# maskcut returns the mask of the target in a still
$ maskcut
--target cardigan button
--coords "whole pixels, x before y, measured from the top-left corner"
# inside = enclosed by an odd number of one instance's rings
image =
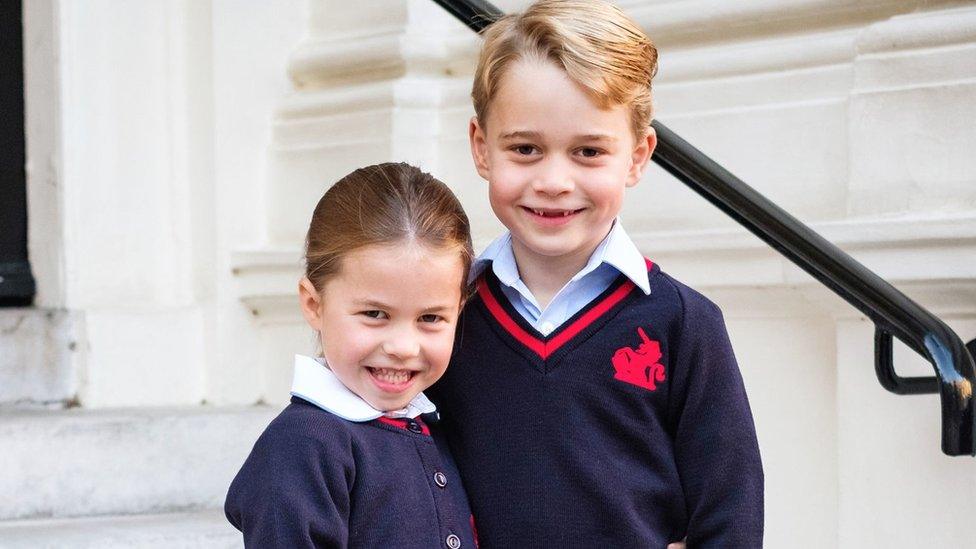
[[[418,434],[423,432],[422,426],[419,423],[412,419],[407,419],[407,429],[412,432]]]
[[[450,534],[445,541],[446,544],[449,549],[459,549],[461,546],[461,541],[459,537],[454,534]]]
[[[447,483],[447,479],[446,475],[442,472],[439,471],[434,473],[433,478],[436,485],[441,488],[445,487]]]

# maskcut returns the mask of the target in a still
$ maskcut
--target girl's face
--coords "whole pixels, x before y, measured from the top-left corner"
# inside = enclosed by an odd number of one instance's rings
[[[444,374],[450,358],[460,306],[463,268],[460,254],[455,249],[433,249],[412,241],[360,248],[343,256],[340,273],[327,281],[320,295],[307,278],[299,285],[302,308],[307,321],[318,332],[327,364],[344,385],[379,411],[402,409],[419,393],[431,385]]]

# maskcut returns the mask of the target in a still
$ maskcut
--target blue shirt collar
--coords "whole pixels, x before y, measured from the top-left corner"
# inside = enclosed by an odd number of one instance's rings
[[[587,263],[571,280],[579,280],[605,263],[613,267],[628,278],[646,294],[650,294],[650,285],[648,279],[646,261],[624,229],[618,218],[606,238],[599,244],[591,255]],[[489,244],[486,248],[476,259],[472,267],[469,280],[473,282],[483,271],[490,262],[493,271],[501,283],[511,287],[520,287],[524,286],[520,278],[512,246],[511,233],[507,231]]]

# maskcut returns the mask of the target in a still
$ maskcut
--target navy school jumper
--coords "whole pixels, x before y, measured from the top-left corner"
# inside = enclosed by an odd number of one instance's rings
[[[474,548],[473,520],[459,477],[442,438],[421,421],[384,418],[362,423],[350,422],[294,396],[289,406],[267,427],[231,485],[225,504],[225,513],[230,522],[244,533],[245,545],[250,548]]]
[[[686,538],[689,549],[704,547],[739,548],[761,547],[763,528],[763,474],[753,420],[720,310],[700,294],[679,283],[648,260],[649,296],[622,275],[602,294],[547,337],[540,334],[509,304],[489,266],[477,282],[477,294],[466,306],[458,328],[458,342],[452,362],[442,380],[425,393],[437,404],[477,520],[481,548],[542,547],[659,547]]]

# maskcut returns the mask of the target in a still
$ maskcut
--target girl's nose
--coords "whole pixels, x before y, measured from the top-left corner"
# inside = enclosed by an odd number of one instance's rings
[[[419,355],[420,351],[420,343],[418,338],[413,334],[406,331],[400,331],[391,334],[382,344],[381,348],[384,353],[402,360],[413,358]]]

